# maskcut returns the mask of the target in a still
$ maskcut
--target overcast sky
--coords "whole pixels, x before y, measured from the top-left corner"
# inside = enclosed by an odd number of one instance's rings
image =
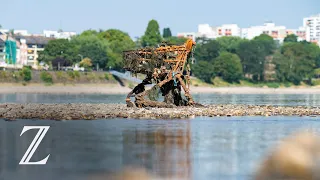
[[[128,33],[131,37],[142,36],[149,20],[155,19],[159,22],[161,30],[165,27],[170,27],[174,35],[178,32],[190,32],[197,31],[197,24],[207,23],[213,26],[235,23],[242,27],[246,27],[263,24],[265,20],[270,20],[279,25],[283,25],[289,28],[297,28],[302,25],[302,19],[304,17],[320,13],[320,0],[216,0],[76,0],[0,0],[1,12],[0,24],[7,29],[25,29],[32,33],[41,33],[43,29],[57,30],[61,28],[65,31],[75,31],[79,33],[84,30],[89,29],[105,29],[114,28],[122,30]]]

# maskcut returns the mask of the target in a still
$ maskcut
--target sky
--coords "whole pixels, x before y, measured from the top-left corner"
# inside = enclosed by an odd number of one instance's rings
[[[0,24],[6,29],[26,30],[30,33],[42,33],[43,29],[52,30],[75,31],[78,33],[88,29],[108,29],[112,28],[119,29],[128,33],[132,38],[143,36],[149,20],[153,19],[157,20],[161,29],[169,26],[174,36],[179,32],[196,32],[198,24],[209,24],[212,26],[218,26],[224,24],[237,24],[242,28],[258,25],[262,25],[266,21],[272,21],[278,25],[283,25],[289,28],[297,28],[302,25],[303,18],[312,15],[320,13],[320,0],[76,0],[0,0],[1,12]]]

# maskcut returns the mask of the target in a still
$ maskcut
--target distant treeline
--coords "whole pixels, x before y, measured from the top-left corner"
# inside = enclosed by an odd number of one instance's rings
[[[266,81],[287,82],[298,84],[303,81],[312,84],[312,78],[320,76],[320,49],[317,45],[304,41],[298,43],[296,35],[288,35],[281,46],[276,43],[271,36],[263,34],[256,37],[252,40],[248,40],[237,37],[223,37],[213,40],[202,38],[197,39],[197,45],[194,54],[195,62],[192,66],[193,74],[197,77],[206,82],[211,83],[214,77],[218,76],[231,83],[237,83],[242,79],[246,79],[257,83]],[[39,54],[39,61],[45,62],[50,65],[54,70],[58,66],[67,66],[77,63],[86,68],[90,68],[111,69],[122,70],[123,65],[122,56],[122,51],[149,46],[154,46],[164,41],[173,44],[181,44],[185,42],[186,38],[179,38],[172,35],[170,28],[164,28],[162,35],[160,32],[158,21],[151,20],[148,24],[144,35],[134,42],[127,33],[116,29],[102,30],[88,30],[74,37],[70,40],[62,39],[53,40],[48,43],[44,51]]]
[[[298,43],[296,35],[288,35],[281,46],[274,41],[272,37],[263,34],[256,37],[252,40],[248,40],[237,37],[222,37],[215,40],[209,40],[201,38],[197,40],[198,44],[195,53],[195,57],[198,61],[193,67],[195,75],[201,79],[209,83],[216,76],[218,76],[229,82],[239,82],[240,79],[246,78],[253,82],[263,82],[267,81],[284,82],[290,82],[297,85],[304,81],[311,85],[312,81],[312,78],[319,76],[320,61],[320,49],[317,45],[304,41]]]

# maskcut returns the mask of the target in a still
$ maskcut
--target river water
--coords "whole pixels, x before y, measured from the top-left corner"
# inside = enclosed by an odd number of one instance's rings
[[[86,121],[57,121],[35,120],[20,120],[12,122],[0,120],[0,180],[31,180],[44,179],[48,180],[65,179],[89,179],[94,176],[102,174],[108,174],[119,171],[128,166],[143,167],[149,172],[164,178],[183,179],[251,179],[259,163],[280,140],[290,134],[300,130],[311,129],[319,132],[320,124],[317,117],[199,117],[189,120],[145,120],[121,119]],[[297,105],[318,106],[320,102],[319,95],[195,95],[195,99],[203,103],[267,104],[282,105]],[[102,103],[122,103],[124,95],[76,95],[9,94],[0,96],[0,102],[24,102],[59,103],[79,102]],[[50,154],[46,165],[19,165],[20,161],[36,134],[38,130],[30,130],[20,136],[23,126],[50,126],[50,128],[32,157],[30,161],[38,161]]]
[[[193,97],[195,101],[200,103],[207,104],[241,104],[264,105],[301,106],[320,106],[320,94],[209,94],[203,93],[205,94],[194,94]],[[79,95],[71,94],[0,94],[0,103],[10,102],[25,103],[86,103],[125,103],[126,95],[117,95],[95,94],[87,95],[89,94],[77,94]]]

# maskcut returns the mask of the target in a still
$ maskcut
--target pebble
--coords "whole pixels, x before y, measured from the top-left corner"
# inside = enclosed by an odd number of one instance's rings
[[[278,106],[240,105],[223,104],[217,105],[207,105],[203,107],[186,107],[164,108],[132,108],[128,107],[124,104],[87,104],[81,103],[59,104],[42,104],[38,103],[18,104],[5,103],[0,105],[0,119],[35,119],[58,120],[91,120],[105,118],[105,119],[112,118],[122,118],[145,119],[177,119],[194,118],[198,116],[206,116],[213,117],[226,116],[230,117],[237,116],[271,116],[275,115],[280,116],[301,116],[318,117],[320,114],[320,109],[316,107],[305,107],[301,106],[293,107]]]

